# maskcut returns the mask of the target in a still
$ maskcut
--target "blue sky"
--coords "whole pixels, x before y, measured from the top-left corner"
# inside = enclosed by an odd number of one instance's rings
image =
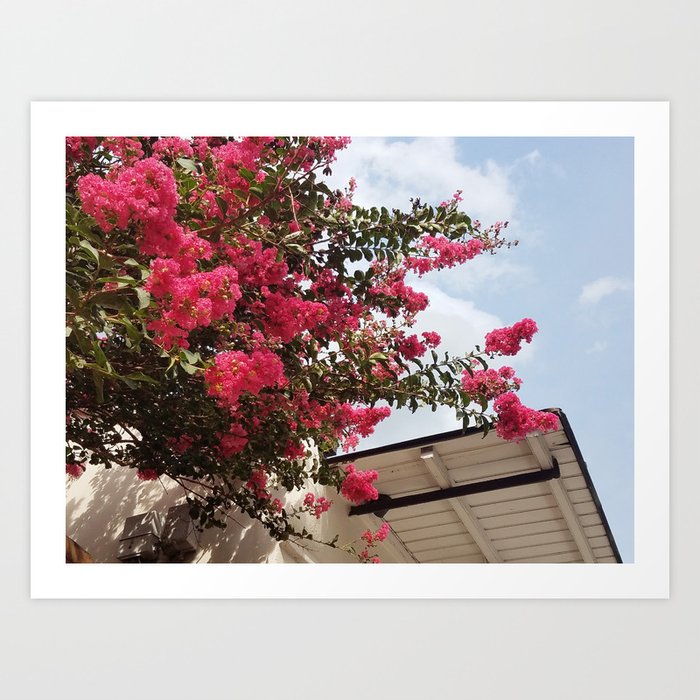
[[[627,138],[426,138],[417,139],[355,138],[349,148],[339,155],[332,178],[333,185],[344,186],[352,175],[358,180],[357,204],[408,208],[411,195],[434,204],[448,198],[458,189],[463,189],[462,209],[485,224],[508,219],[507,237],[520,240],[519,246],[476,259],[461,268],[429,274],[413,285],[432,299],[416,330],[437,330],[443,337],[443,348],[453,353],[468,352],[490,330],[532,316],[541,330],[511,363],[523,380],[520,398],[534,408],[559,407],[567,414],[584,456],[624,561],[633,562],[634,544],[633,483],[633,271],[633,139]],[[458,427],[452,411],[428,412],[412,415],[395,411],[358,449],[387,444]]]

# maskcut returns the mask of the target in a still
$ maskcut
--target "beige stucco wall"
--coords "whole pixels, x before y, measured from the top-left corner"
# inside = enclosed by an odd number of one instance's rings
[[[152,482],[139,481],[133,469],[88,466],[87,471],[77,480],[67,479],[66,495],[67,501],[66,534],[90,553],[97,563],[117,562],[118,543],[126,517],[154,510],[164,517],[170,506],[184,502],[184,490],[170,479]],[[229,524],[225,530],[212,528],[198,534],[199,546],[195,555],[186,561],[193,563],[267,562],[272,563],[356,563],[356,559],[343,551],[306,541],[300,544],[275,542],[260,524],[239,511],[231,511]],[[333,490],[314,487],[313,491],[334,501],[331,509],[319,519],[307,518],[302,525],[320,539],[331,541],[336,534],[340,534],[338,546],[360,539],[361,532],[377,524],[365,517],[348,517],[349,504]],[[398,561],[395,551],[382,544],[373,550],[385,562]],[[306,491],[288,495],[287,505],[302,501]],[[355,542],[359,551],[361,542]]]

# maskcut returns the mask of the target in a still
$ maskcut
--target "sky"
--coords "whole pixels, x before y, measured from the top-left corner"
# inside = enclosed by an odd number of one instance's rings
[[[435,330],[443,337],[441,348],[457,355],[469,352],[491,330],[530,316],[540,328],[532,343],[509,361],[523,382],[519,395],[524,404],[536,408],[559,407],[568,416],[624,562],[634,561],[633,375],[634,371],[633,304],[634,261],[633,138],[400,138],[355,138],[346,151],[339,153],[330,184],[343,188],[352,175],[358,182],[355,203],[409,209],[411,196],[436,205],[459,189],[463,191],[461,208],[484,225],[508,220],[507,238],[520,241],[516,247],[470,261],[464,266],[413,278],[412,286],[430,296],[430,306],[420,317],[415,331]],[[459,428],[453,410],[424,410],[414,414],[397,410],[356,448],[364,449]]]

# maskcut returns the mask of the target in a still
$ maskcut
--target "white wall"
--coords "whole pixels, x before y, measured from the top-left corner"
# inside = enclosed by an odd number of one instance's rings
[[[185,491],[175,482],[166,477],[159,481],[143,482],[136,477],[136,470],[117,467],[108,469],[88,465],[87,471],[77,480],[67,479],[66,534],[90,553],[96,563],[117,562],[118,542],[127,517],[155,509],[164,518],[170,506],[184,502]],[[272,539],[261,524],[237,510],[230,513],[231,519],[225,530],[211,528],[198,533],[199,547],[190,563],[266,562],[271,563],[356,563],[356,558],[343,551],[309,541],[279,543]],[[332,507],[318,519],[307,517],[297,528],[304,527],[318,539],[329,541],[339,534],[338,547],[355,541],[358,550],[363,549],[360,534],[369,527],[376,528],[376,524],[366,517],[348,516],[350,505],[332,489],[317,487],[313,491],[334,501]],[[388,546],[380,545],[371,551],[387,563],[400,560]],[[286,505],[298,504],[305,495],[305,491],[289,494]]]

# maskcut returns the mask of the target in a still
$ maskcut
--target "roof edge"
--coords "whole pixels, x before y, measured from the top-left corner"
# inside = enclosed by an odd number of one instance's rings
[[[465,429],[459,429],[416,438],[400,442],[346,454],[328,456],[326,459],[329,464],[336,464],[384,454],[399,450],[425,446],[462,437],[483,433],[482,427],[472,427]],[[623,563],[621,556],[611,529],[580,448],[567,417],[563,410],[559,408],[547,408],[541,410],[555,414],[560,420],[562,428],[571,446],[600,517],[605,531],[617,562]]]
[[[558,415],[565,434],[570,444],[581,469],[583,476],[598,511],[605,531],[616,559],[617,563],[623,563],[622,558],[613,535],[603,507],[596,490],[589,472],[587,465],[572,429],[567,416],[561,409],[555,408],[553,409],[545,409]]]

